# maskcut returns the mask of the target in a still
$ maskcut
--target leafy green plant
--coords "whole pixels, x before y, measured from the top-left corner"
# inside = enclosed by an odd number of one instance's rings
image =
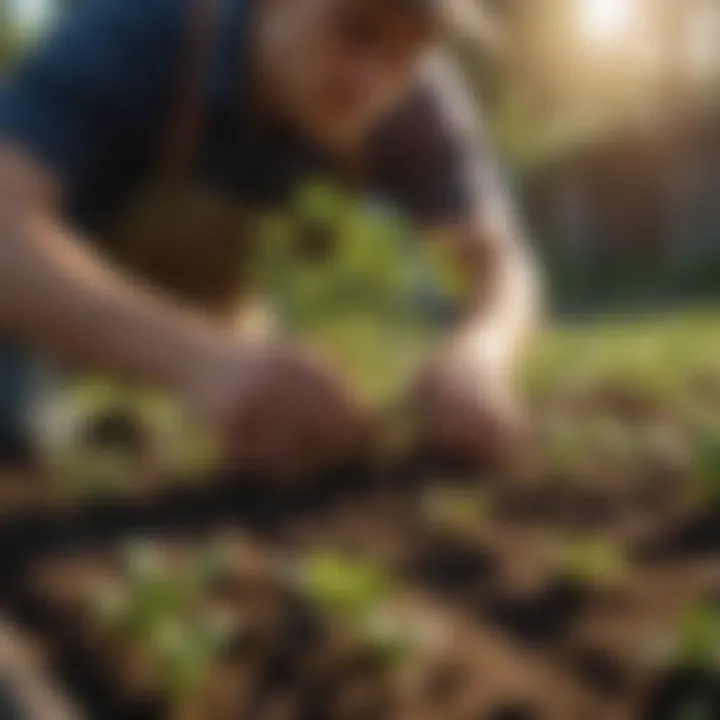
[[[61,492],[75,495],[120,494],[138,474],[162,477],[194,477],[205,472],[217,463],[219,446],[214,435],[191,419],[182,406],[171,398],[142,388],[130,388],[112,380],[95,378],[78,378],[70,381],[39,415],[38,426],[44,459]]]
[[[307,342],[317,344],[339,364],[370,400],[387,400],[398,392],[397,383],[414,370],[436,331],[437,307],[454,302],[462,284],[452,272],[452,264],[442,252],[442,243],[412,236],[414,232],[401,216],[382,206],[354,200],[341,190],[317,179],[301,187],[289,209],[282,215],[274,214],[261,220],[259,234],[261,238],[251,272],[251,282],[269,296],[286,331],[299,335]],[[307,251],[308,241],[311,247],[321,246],[321,252]]]
[[[716,602],[700,601],[688,608],[681,617],[676,627],[655,636],[646,649],[646,659],[654,669],[661,669],[666,676],[683,678],[682,694],[673,702],[671,716],[680,720],[704,720],[716,717],[717,702],[715,690],[720,679],[720,607]]]
[[[295,573],[295,582],[306,597],[332,617],[340,621],[346,630],[387,669],[395,667],[423,645],[433,641],[436,635],[427,618],[417,613],[410,612],[396,605],[393,598],[394,586],[385,568],[371,561],[351,559],[333,550],[325,550],[311,554],[300,563],[299,572]]]
[[[151,659],[157,672],[160,684],[174,706],[179,707],[198,699],[214,662],[226,643],[239,629],[232,618],[203,611],[202,602],[209,587],[224,571],[224,559],[217,549],[211,548],[200,551],[177,567],[170,567],[152,544],[136,541],[127,547],[122,560],[123,582],[96,597],[94,603],[97,613],[105,625],[135,645]]]
[[[41,449],[45,462],[61,493],[86,496],[120,493],[142,464],[150,443],[150,432],[117,385],[89,381],[88,383],[72,383],[45,409],[40,428],[43,444]]]
[[[720,673],[720,608],[715,604],[702,602],[689,609],[680,620],[677,631],[668,644],[666,661],[676,667],[686,667]]]
[[[320,606],[351,620],[359,618],[387,599],[392,587],[391,581],[385,569],[372,561],[352,559],[332,550],[314,552],[301,562],[300,585],[305,594]]]
[[[207,681],[211,669],[228,642],[237,632],[237,627],[232,618],[221,615],[207,615],[184,621],[169,618],[162,624],[157,626],[149,639],[149,649],[158,669],[162,686],[176,708],[182,708],[196,701],[200,696]]]

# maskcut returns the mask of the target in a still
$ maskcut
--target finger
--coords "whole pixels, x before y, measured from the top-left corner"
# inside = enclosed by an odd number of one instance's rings
[[[464,422],[454,424],[448,431],[443,439],[448,450],[461,457],[480,462],[500,460],[510,448],[511,428],[502,415],[497,412],[490,412],[479,408],[474,413],[469,411],[464,416],[459,412],[457,417],[463,417]]]
[[[282,428],[267,426],[262,431],[256,433],[243,456],[243,466],[250,472],[257,474],[274,485],[282,487],[295,484],[300,476],[300,470],[297,460],[297,451],[290,434],[283,432]]]
[[[235,455],[240,465],[248,471],[266,474],[279,472],[284,473],[291,462],[293,454],[292,434],[289,428],[293,423],[292,416],[280,402],[281,397],[273,391],[258,394],[246,407],[245,411],[237,421],[233,429],[235,441]]]
[[[461,388],[447,385],[441,391],[433,392],[427,399],[424,409],[423,422],[421,426],[422,437],[431,450],[459,458],[480,459],[486,455],[495,442],[495,430],[491,414],[481,407],[478,400],[462,392]]]
[[[319,465],[331,463],[351,451],[367,426],[367,417],[357,400],[334,369],[323,362],[315,360],[309,365],[306,382],[298,384],[296,391],[296,401],[305,411],[305,421],[301,428],[305,445],[308,450],[308,454],[316,458]]]
[[[325,401],[307,381],[286,378],[286,382],[277,382],[262,398],[261,408],[254,415],[252,420],[254,427],[247,427],[248,436],[252,438],[252,449],[255,464],[270,472],[281,482],[295,481],[325,464],[329,451],[330,432],[322,421],[328,411],[322,407]]]

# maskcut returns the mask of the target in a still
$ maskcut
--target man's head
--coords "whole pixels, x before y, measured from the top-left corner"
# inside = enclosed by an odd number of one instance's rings
[[[350,145],[400,100],[414,81],[421,57],[441,36],[442,21],[438,9],[443,0],[260,0],[255,47],[255,57],[265,99],[319,143],[330,149]]]

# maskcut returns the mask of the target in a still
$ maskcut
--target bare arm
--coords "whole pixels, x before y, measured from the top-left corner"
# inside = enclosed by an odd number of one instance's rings
[[[469,281],[469,296],[465,315],[459,327],[454,330],[454,337],[460,341],[477,344],[479,352],[486,356],[491,367],[510,370],[540,319],[542,308],[542,291],[538,267],[510,210],[501,203],[486,204],[461,224],[449,229],[449,239],[455,249],[459,266]]]
[[[492,150],[492,144],[484,131],[482,115],[455,62],[448,55],[440,54],[429,58],[419,85],[397,112],[377,133],[375,151],[376,182],[383,192],[400,203],[419,223],[450,244],[456,252],[459,270],[470,285],[470,296],[465,320],[453,337],[459,339],[474,336],[484,349],[497,355],[498,363],[510,360],[535,320],[540,297],[538,277],[530,251],[525,247],[522,229]]]
[[[233,452],[257,469],[282,474],[322,467],[347,450],[358,433],[360,409],[339,378],[303,349],[238,337],[188,308],[181,307],[111,265],[62,219],[58,202],[63,191],[77,190],[88,177],[100,182],[108,150],[121,139],[132,141],[139,120],[165,111],[163,97],[175,79],[177,51],[186,25],[186,4],[167,0],[105,0],[80,4],[3,85],[0,94],[0,337],[14,336],[55,356],[173,390],[198,414],[217,427]]]
[[[92,250],[79,235],[61,221],[55,209],[59,188],[52,176],[19,150],[0,143],[0,331],[22,338],[25,342],[66,359],[152,383],[176,388],[186,383],[197,367],[209,361],[225,341],[221,331],[202,318],[165,300],[117,271]]]
[[[473,462],[487,462],[511,456],[517,440],[521,439],[524,420],[513,377],[519,358],[540,313],[540,289],[537,270],[509,216],[504,213],[488,213],[488,203],[466,220],[448,228],[449,241],[456,252],[461,272],[465,275],[468,289],[466,311],[459,325],[453,329],[420,379],[418,397],[425,424],[423,428],[424,441],[433,449]]]

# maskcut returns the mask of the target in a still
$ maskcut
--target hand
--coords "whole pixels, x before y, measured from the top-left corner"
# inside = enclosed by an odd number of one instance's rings
[[[495,462],[507,456],[520,436],[522,428],[522,414],[514,394],[507,355],[490,334],[474,333],[454,339],[428,365],[417,383],[414,398],[419,416],[420,443],[427,449],[449,459],[473,463]]]
[[[194,376],[189,391],[194,404],[221,432],[226,441],[230,458],[246,469],[263,473],[279,480],[291,481],[306,475],[320,472],[361,450],[367,422],[360,405],[332,368],[322,360],[301,349],[267,342],[258,342],[227,349],[214,360],[205,364]]]

